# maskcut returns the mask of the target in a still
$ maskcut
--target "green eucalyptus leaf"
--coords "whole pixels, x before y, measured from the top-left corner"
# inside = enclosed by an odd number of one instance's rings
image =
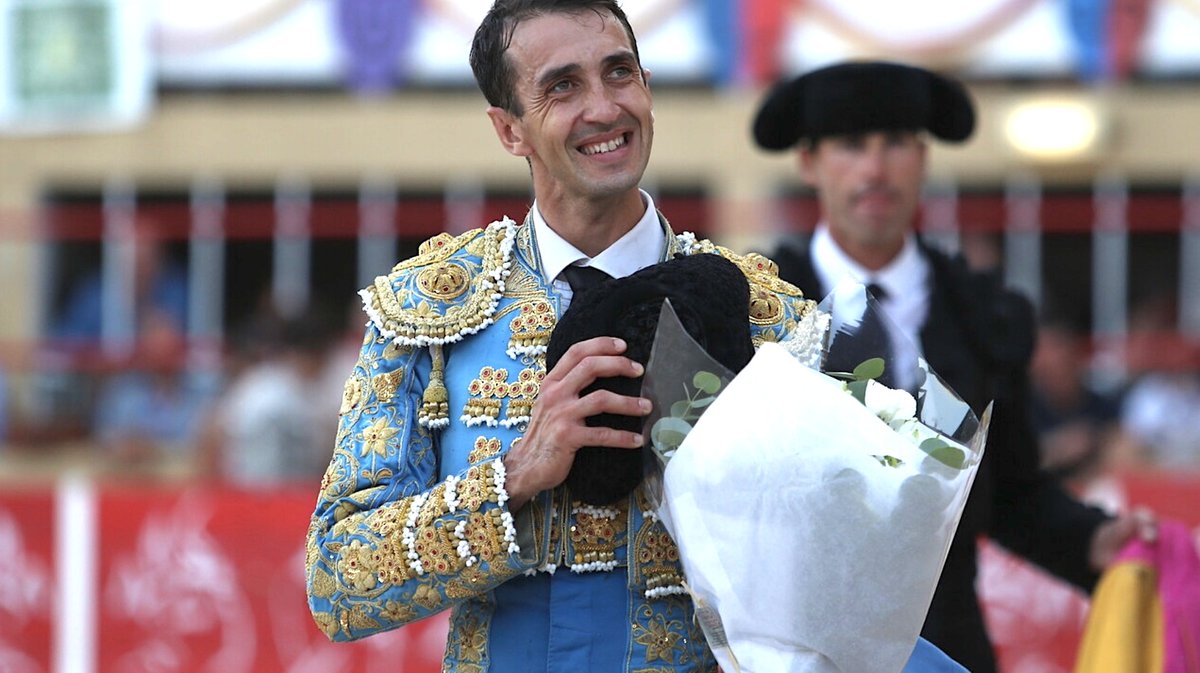
[[[691,400],[683,399],[672,404],[670,410],[670,417],[683,418],[687,416],[692,404]]]
[[[853,375],[856,380],[878,379],[884,373],[885,367],[885,363],[883,359],[878,357],[868,359],[859,364],[854,370]]]
[[[707,397],[699,398],[692,401],[692,405],[693,409],[708,407],[712,403],[718,398],[715,396],[711,396]]]
[[[867,380],[857,380],[846,384],[848,390],[853,397],[861,403],[865,405],[865,397],[867,384]]]
[[[924,441],[920,444],[920,449],[924,451],[937,460],[950,467],[957,469],[963,469],[964,467],[966,456],[962,450],[949,444],[939,438],[931,438]]]
[[[664,417],[656,421],[650,432],[651,441],[656,450],[662,452],[677,449],[682,443],[692,428],[690,424],[680,418],[670,417]]]
[[[896,457],[889,455],[874,455],[873,457],[877,459],[880,463],[882,465],[886,467],[897,467],[904,464],[904,461]]]
[[[693,378],[693,385],[701,391],[711,395],[716,393],[720,390],[722,383],[719,377],[711,372],[703,371],[698,371]]]

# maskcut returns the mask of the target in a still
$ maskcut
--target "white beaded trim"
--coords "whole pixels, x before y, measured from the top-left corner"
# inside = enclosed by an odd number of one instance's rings
[[[467,520],[463,519],[457,524],[454,530],[454,534],[459,540],[456,550],[460,558],[464,559],[466,566],[470,567],[478,562],[478,558],[474,555],[466,538],[466,532]]]
[[[683,594],[687,593],[686,589],[681,585],[668,585],[670,586],[658,587],[651,589],[647,589],[644,593],[647,598],[656,598],[671,595]]]
[[[458,476],[454,475],[450,475],[445,479],[444,500],[448,512],[452,513],[458,508],[459,502],[457,495],[457,486],[460,480]]]
[[[614,569],[617,565],[616,559],[611,561],[595,561],[578,564],[572,564],[569,566],[571,571],[576,573],[610,571]]]
[[[493,427],[497,427],[501,422],[490,416],[483,415],[479,416],[472,416],[464,414],[458,419],[468,427],[476,427],[480,426]]]
[[[573,506],[573,513],[577,515],[584,514],[597,518],[610,519],[616,518],[619,514],[619,510],[612,507],[594,506],[586,504],[581,504]]]
[[[409,337],[398,334],[395,330],[387,329],[383,317],[371,306],[371,293],[369,289],[360,290],[359,294],[363,301],[364,310],[382,335],[400,346],[416,346],[439,345],[456,342],[489,326],[494,322],[492,318],[504,293],[505,281],[511,270],[511,254],[515,239],[516,225],[510,218],[506,217],[489,225],[489,230],[499,227],[505,228],[504,236],[500,243],[500,251],[503,262],[481,284],[484,289],[493,289],[490,305],[482,311],[485,318],[477,325],[443,337],[431,337],[423,335]]]
[[[497,497],[497,504],[502,507],[509,500],[509,496],[505,488],[506,470],[502,459],[498,458],[493,461],[493,483]],[[516,540],[516,529],[512,513],[506,510],[501,513],[501,519],[504,529],[503,539],[508,543],[507,551],[511,554],[520,554],[520,548]]]
[[[694,233],[690,232],[683,232],[676,235],[677,242],[684,255],[691,255],[695,253],[697,239]]]
[[[811,369],[819,370],[824,358],[826,350],[831,317],[829,313],[818,310],[812,310],[799,320],[794,328],[785,335],[779,342],[783,348],[803,365]]]
[[[432,429],[439,429],[448,427],[449,423],[449,418],[432,418],[422,415],[417,419],[420,426]]]
[[[402,541],[408,551],[409,567],[413,569],[419,576],[424,574],[423,566],[416,551],[416,536],[415,529],[420,509],[428,498],[427,492],[413,496],[406,518],[406,523],[402,535]]]
[[[531,421],[531,416],[525,415],[521,416],[510,417],[499,421],[499,425],[506,428],[510,428]]]
[[[524,356],[537,356],[547,352],[547,347],[544,345],[535,345],[531,346],[512,346],[508,348],[506,352],[509,357],[515,360],[519,360]]]

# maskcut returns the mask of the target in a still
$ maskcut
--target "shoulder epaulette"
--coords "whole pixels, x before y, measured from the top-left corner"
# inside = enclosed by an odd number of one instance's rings
[[[457,236],[442,233],[421,244],[418,254],[396,265],[388,275],[377,277],[372,285],[360,291],[366,313],[382,335],[406,346],[440,345],[455,342],[488,326],[504,291],[504,285],[511,268],[512,250],[516,224],[506,217],[482,229],[475,229]]]
[[[717,245],[706,239],[697,240],[690,232],[677,236],[677,245],[684,254],[707,253],[718,254],[732,262],[742,271],[750,285],[750,321],[759,326],[775,325],[787,320],[790,314],[793,318],[805,315],[815,309],[815,303],[805,299],[801,290],[779,277],[777,264],[758,253],[740,255],[727,248]],[[788,311],[785,303],[792,308]]]

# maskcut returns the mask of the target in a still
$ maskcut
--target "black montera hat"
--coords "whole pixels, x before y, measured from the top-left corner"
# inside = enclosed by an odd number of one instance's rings
[[[576,295],[553,331],[546,353],[546,368],[551,369],[573,343],[600,336],[620,337],[627,342],[626,356],[644,365],[648,362],[663,301],[669,299],[685,330],[716,360],[734,372],[740,371],[755,354],[749,326],[749,285],[742,271],[733,263],[717,254],[702,253],[675,258],[646,268],[627,277],[606,281]],[[606,505],[628,495],[643,480],[643,452],[617,448],[585,446],[577,452],[566,482],[573,498],[594,505]],[[581,392],[581,396],[600,388],[631,397],[640,395],[642,378],[614,377],[598,379]],[[587,425],[641,432],[645,418],[601,413],[587,419]]]
[[[753,126],[754,139],[762,149],[775,151],[788,149],[800,140],[878,130],[926,129],[939,139],[952,142],[961,142],[971,135],[975,124],[974,108],[966,89],[958,82],[921,68],[889,62],[847,62],[815,70],[788,81],[778,83],[767,95],[756,114]]]

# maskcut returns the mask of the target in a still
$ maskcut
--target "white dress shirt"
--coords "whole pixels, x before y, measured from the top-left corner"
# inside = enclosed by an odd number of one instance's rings
[[[929,262],[920,254],[914,235],[908,235],[899,254],[883,268],[872,271],[853,260],[838,245],[831,235],[827,223],[821,222],[814,232],[810,248],[814,269],[822,286],[829,291],[845,279],[866,284],[875,283],[884,290],[885,296],[879,303],[897,331],[890,333],[893,352],[901,356],[922,355],[920,331],[928,315],[931,295]],[[902,384],[907,387],[912,381],[902,380]]]
[[[544,219],[535,200],[531,217],[545,279],[560,296],[561,311],[565,311],[573,298],[573,290],[561,274],[564,269],[572,264],[594,267],[607,273],[614,278],[621,278],[660,261],[665,245],[665,233],[660,223],[652,198],[646,192],[640,191],[646,210],[634,227],[594,258],[590,258],[555,232]]]

